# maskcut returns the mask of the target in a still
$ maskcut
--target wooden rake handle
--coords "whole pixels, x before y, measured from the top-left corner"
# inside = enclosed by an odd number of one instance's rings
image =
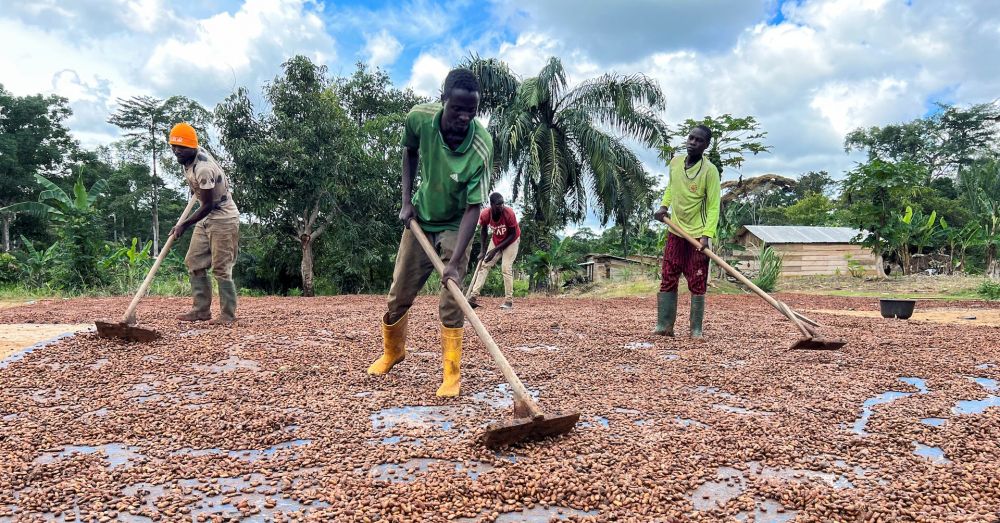
[[[465,292],[464,295],[467,300],[471,296],[472,290],[474,286],[479,273],[483,266],[484,261],[481,257],[477,264],[468,288]]]
[[[448,279],[445,284],[474,328],[478,336],[487,348],[512,390],[516,404],[522,406],[527,409],[530,416],[536,419],[545,415],[531,398],[528,392],[493,339],[469,304],[462,291],[454,281]],[[438,272],[443,275],[445,267],[437,253],[415,219],[410,221],[409,226],[410,231],[416,238]]]
[[[727,263],[710,249],[702,246],[700,242],[678,227],[668,219],[664,217],[661,221],[666,224],[672,232],[686,240],[710,258],[728,273],[750,289],[784,315],[796,326],[805,337],[812,338],[813,335],[803,322],[799,320],[796,313],[783,303],[777,300],[761,289],[737,270]]]
[[[153,265],[143,281],[124,314],[121,323],[132,325],[136,324],[135,311],[139,302],[147,291],[153,280],[155,275],[166,256],[176,237],[172,233],[166,241]],[[178,220],[177,227],[187,218],[193,208],[198,197],[192,196],[186,207],[182,212]]]

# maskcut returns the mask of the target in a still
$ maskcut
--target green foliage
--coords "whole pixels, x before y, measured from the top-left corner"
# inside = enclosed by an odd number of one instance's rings
[[[981,160],[959,174],[959,189],[968,208],[977,221],[981,230],[980,237],[982,243],[986,248],[986,271],[989,276],[996,278],[1000,277],[1000,160],[996,159]]]
[[[15,256],[9,253],[0,253],[0,284],[5,284],[14,282],[20,277],[21,269]]]
[[[107,186],[104,180],[96,181],[88,191],[79,177],[74,185],[71,196],[51,181],[37,174],[36,181],[45,189],[39,194],[37,202],[23,202],[0,209],[0,212],[26,212],[46,219],[56,227],[59,240],[58,254],[51,275],[53,285],[60,288],[83,289],[104,283],[104,276],[98,265],[103,244],[103,231],[96,201]]]
[[[1000,118],[1000,106],[995,102],[974,105],[964,109],[949,105],[938,104],[938,111],[928,116],[905,123],[853,130],[845,139],[845,150],[866,150],[870,160],[878,159],[894,163],[906,162],[919,164],[925,167],[928,181],[935,176],[959,173],[973,163],[976,157],[996,143]]]
[[[774,224],[771,222],[784,220],[784,213],[779,209],[794,202],[796,183],[793,179],[773,174],[766,174],[745,179],[741,177],[737,180],[722,182],[721,187],[724,192],[721,200],[724,208],[736,203],[744,205],[746,224]]]
[[[801,199],[811,194],[819,194],[827,196],[830,191],[836,187],[836,183],[827,171],[810,171],[799,176],[794,189],[797,198]]]
[[[834,205],[832,201],[822,193],[810,193],[791,205],[783,209],[785,217],[789,225],[812,226],[827,226],[833,224],[833,217]]]
[[[988,300],[1000,300],[1000,282],[990,280],[986,280],[978,287],[977,292],[980,296]]]
[[[66,98],[58,96],[31,95],[27,96],[16,96],[7,92],[0,83],[0,208],[31,199],[37,191],[35,176],[42,173],[56,173],[77,149],[77,145],[70,135],[65,123],[72,113]],[[8,238],[15,216],[14,212],[0,211],[0,238]],[[23,235],[25,228],[20,228]]]
[[[60,247],[59,242],[54,243],[46,249],[36,248],[34,244],[30,240],[23,236],[21,238],[25,251],[24,253],[18,253],[18,257],[23,273],[24,283],[33,287],[41,286],[48,278],[49,273],[55,264],[57,253]]]
[[[137,238],[132,238],[130,245],[115,248],[110,244],[105,244],[105,255],[100,262],[100,266],[107,276],[113,280],[113,285],[119,289],[134,289],[138,287],[148,270],[152,265],[152,259],[150,252],[152,245],[151,239],[140,247]]]
[[[900,221],[892,214],[901,202],[905,202],[919,191],[920,182],[925,176],[925,170],[919,166],[912,163],[889,163],[877,159],[861,165],[848,173],[844,183],[844,190],[842,196],[848,215],[849,224],[866,232],[861,239],[862,244],[871,249],[876,256],[881,256],[892,249],[894,237],[898,235]],[[878,274],[883,275],[880,266]]]
[[[491,186],[505,170],[513,174],[513,203],[523,194],[527,216],[539,224],[540,234],[521,244],[526,251],[535,248],[553,232],[569,223],[579,223],[585,218],[589,200],[603,225],[613,218],[627,232],[639,213],[648,222],[649,193],[655,183],[635,154],[625,144],[625,140],[633,140],[646,147],[657,147],[667,142],[667,129],[656,113],[664,108],[665,97],[656,82],[646,76],[609,74],[583,82],[574,88],[568,86],[562,61],[552,57],[536,76],[521,80],[501,61],[472,56],[460,64],[475,71],[483,90],[482,110],[489,114],[489,127],[494,143],[494,162]]]
[[[502,273],[499,267],[495,267],[489,273],[485,282],[480,292],[480,296],[505,297]],[[513,289],[514,297],[523,297],[528,295],[529,291],[529,282],[525,280],[520,280],[515,278],[513,284]]]
[[[865,271],[864,267],[862,263],[854,259],[852,255],[848,254],[845,256],[847,263],[848,267],[848,271],[851,276],[857,279],[863,279],[865,275]],[[837,270],[839,275],[839,267]]]
[[[442,289],[440,274],[436,271],[433,271],[426,281],[420,293],[424,295],[438,295]]]
[[[764,145],[767,135],[766,131],[761,130],[756,118],[752,116],[734,117],[729,114],[724,114],[718,117],[707,116],[700,120],[690,119],[684,120],[683,129],[682,144],[676,148],[668,148],[661,152],[661,157],[669,158],[676,151],[682,151],[689,131],[700,124],[711,128],[713,136],[711,144],[705,154],[717,167],[720,174],[728,167],[733,167],[739,170],[745,161],[747,154],[757,155],[772,150],[771,146]]]
[[[771,247],[767,246],[760,253],[758,259],[758,265],[759,269],[756,277],[752,279],[753,283],[766,292],[771,292],[775,289],[780,276],[783,263],[782,257],[775,251]]]
[[[397,144],[406,109],[417,99],[411,92],[392,89],[387,75],[379,71],[369,72],[362,65],[350,79],[335,82],[328,78],[326,67],[317,65],[301,55],[284,62],[282,74],[264,88],[268,111],[259,115],[246,88],[240,88],[215,109],[223,143],[233,160],[231,176],[237,189],[235,197],[243,210],[255,216],[273,238],[260,237],[277,269],[260,269],[258,277],[273,287],[298,286],[304,295],[312,295],[313,263],[301,264],[302,258],[322,257],[319,276],[330,280],[329,288],[352,292],[384,289],[391,278],[391,257],[395,252],[400,227],[396,219],[400,181],[399,162],[403,149]],[[290,267],[302,272],[299,283],[286,282],[283,272]]]
[[[539,288],[544,288],[550,291],[556,291],[562,283],[562,278],[565,273],[574,273],[579,270],[576,259],[563,248],[567,242],[563,239],[553,236],[549,239],[547,249],[537,249],[526,257],[524,265],[534,287]]]

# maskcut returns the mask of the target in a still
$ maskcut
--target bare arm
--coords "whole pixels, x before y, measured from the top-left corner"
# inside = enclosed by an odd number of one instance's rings
[[[448,263],[442,276],[442,283],[450,279],[459,284],[458,270],[458,266],[464,253],[470,242],[478,221],[481,205],[479,204],[472,204],[467,206],[461,221],[454,253]]]
[[[489,247],[488,240],[489,242],[488,226],[480,226],[481,233],[480,234],[481,250],[479,258],[484,260],[489,250],[488,245]]]
[[[409,227],[409,221],[415,217],[415,211],[412,204],[412,187],[414,178],[417,171],[417,164],[419,157],[418,149],[406,147],[403,153],[402,166],[402,203],[399,218],[408,229]]]
[[[196,189],[195,193],[199,201],[199,208],[185,221],[171,229],[170,234],[180,238],[188,228],[206,218],[212,211],[215,207],[215,202],[212,201],[212,189]]]

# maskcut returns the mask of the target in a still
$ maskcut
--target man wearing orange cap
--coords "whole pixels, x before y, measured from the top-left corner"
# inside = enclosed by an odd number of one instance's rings
[[[194,304],[190,311],[177,317],[183,321],[199,321],[211,319],[212,288],[207,272],[210,267],[218,285],[220,304],[220,315],[208,323],[215,325],[230,325],[236,321],[237,292],[232,276],[232,269],[238,252],[239,232],[239,212],[233,200],[228,179],[219,165],[205,149],[199,147],[197,135],[193,127],[186,123],[178,123],[171,130],[169,140],[173,153],[183,168],[185,177],[193,194],[199,198],[200,207],[189,218],[171,230],[171,234],[181,237],[188,228],[194,225],[194,231],[185,260],[189,272]]]

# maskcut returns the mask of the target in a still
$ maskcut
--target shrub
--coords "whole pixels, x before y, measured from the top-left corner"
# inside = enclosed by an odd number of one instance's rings
[[[11,283],[17,280],[20,274],[20,268],[16,258],[11,253],[0,253],[0,283]]]
[[[528,296],[530,287],[528,280],[523,280],[515,279],[513,285],[513,289],[514,297],[520,298]]]
[[[779,254],[770,247],[765,247],[760,253],[758,261],[759,271],[757,277],[752,280],[754,284],[766,292],[772,292],[776,287],[781,272],[783,260]]]
[[[982,297],[988,300],[1000,300],[1000,282],[996,281],[988,280],[982,283],[977,290],[977,293]]]
[[[851,255],[845,255],[848,267],[848,270],[852,277],[860,279],[864,278],[865,274],[865,270],[863,265],[858,261],[853,259]]]

